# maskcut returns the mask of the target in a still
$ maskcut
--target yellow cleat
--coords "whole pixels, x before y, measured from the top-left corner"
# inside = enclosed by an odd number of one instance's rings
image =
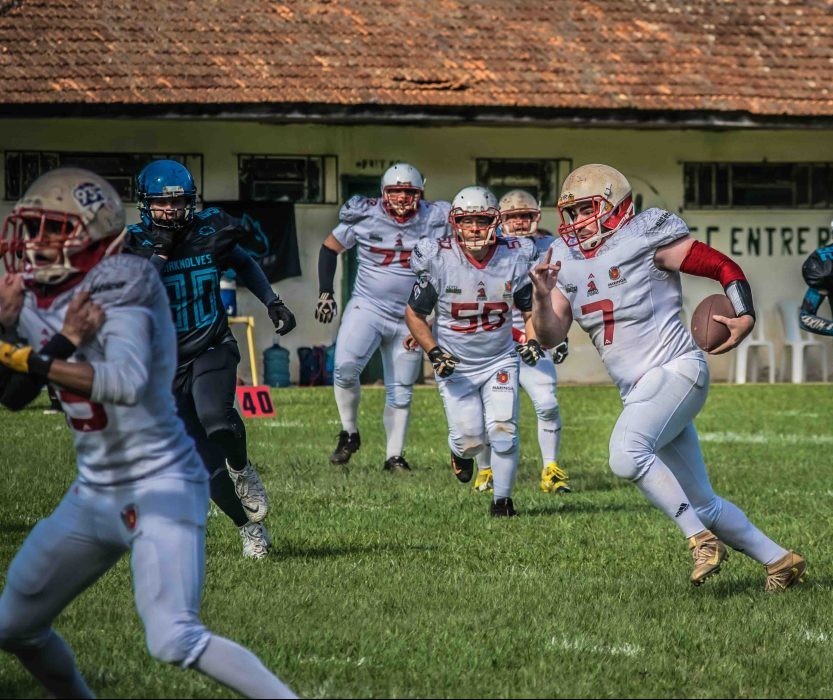
[[[698,586],[711,576],[719,572],[722,564],[728,557],[728,553],[724,544],[709,530],[705,530],[687,539],[694,563],[694,567],[690,579],[693,585]]]
[[[566,471],[558,466],[557,462],[550,462],[542,469],[540,485],[542,491],[548,493],[568,493],[572,491],[568,483],[569,477]]]
[[[494,487],[493,480],[493,476],[491,468],[487,468],[478,471],[474,483],[473,490],[479,492],[492,492]]]
[[[790,550],[785,556],[772,564],[766,567],[767,573],[765,588],[766,592],[777,592],[782,591],[801,581],[806,567],[806,561],[803,556]]]

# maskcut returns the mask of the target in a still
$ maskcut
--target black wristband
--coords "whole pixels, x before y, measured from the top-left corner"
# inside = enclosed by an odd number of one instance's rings
[[[744,279],[730,282],[724,289],[726,295],[732,303],[736,316],[749,315],[756,319],[751,289],[748,281]]]
[[[59,333],[52,337],[46,345],[41,349],[40,354],[56,359],[67,360],[73,355],[77,348],[67,337]]]
[[[32,352],[28,359],[29,374],[45,381],[48,380],[48,376],[51,365],[55,358],[39,353]]]
[[[333,283],[337,265],[338,253],[323,244],[322,245],[319,254],[318,266],[319,288],[320,293],[326,292],[330,293],[334,293],[334,287]]]

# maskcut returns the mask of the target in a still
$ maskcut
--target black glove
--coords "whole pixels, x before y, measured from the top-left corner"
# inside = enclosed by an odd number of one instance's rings
[[[314,315],[319,322],[326,324],[332,322],[337,312],[337,305],[332,292],[321,292],[318,301]]]
[[[153,227],[153,250],[154,254],[168,258],[174,250],[176,243],[174,230],[160,227]]]
[[[432,363],[434,370],[439,377],[446,378],[452,375],[457,365],[460,361],[459,358],[438,346],[436,346],[428,352],[429,359]]]
[[[528,365],[533,366],[544,356],[544,351],[539,342],[535,339],[530,339],[525,343],[517,344],[515,347],[516,351],[524,363]]]
[[[552,354],[553,360],[555,364],[561,364],[565,360],[569,353],[568,346],[568,341],[565,339],[563,342],[553,348]]]
[[[285,335],[295,328],[296,324],[296,320],[293,313],[279,298],[269,303],[267,307],[268,314],[276,329],[276,333],[282,336]]]

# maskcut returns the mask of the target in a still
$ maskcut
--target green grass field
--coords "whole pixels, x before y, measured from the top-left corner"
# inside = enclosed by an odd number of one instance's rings
[[[539,459],[532,406],[524,395],[520,470],[514,501],[522,517],[496,520],[488,518],[488,497],[458,483],[449,471],[445,421],[438,393],[429,386],[416,391],[407,456],[415,471],[410,475],[383,474],[382,388],[365,388],[361,408],[362,448],[345,471],[328,464],[339,427],[330,388],[275,390],[278,416],[248,422],[250,450],[270,491],[274,554],[260,563],[241,559],[237,529],[220,514],[209,519],[203,620],[213,629],[250,647],[303,697],[833,697],[833,553],[828,541],[833,528],[831,467],[833,396],[829,385],[725,386],[715,386],[697,424],[714,485],[778,541],[805,554],[810,565],[804,585],[776,596],[763,593],[764,568],[734,552],[720,575],[696,590],[689,583],[690,557],[679,531],[644,500],[636,488],[615,478],[607,467],[607,441],[620,405],[614,388],[565,386],[558,390],[564,423],[561,463],[572,475],[573,494],[551,495],[538,491]],[[101,697],[229,697],[229,692],[198,674],[166,666],[148,657],[131,593],[128,560],[124,560],[64,612],[55,625],[71,644],[89,683]],[[41,405],[16,415],[3,411],[0,567],[1,576],[31,527],[54,507],[74,476],[73,450],[62,416],[42,416]],[[45,696],[9,655],[0,656],[0,697]]]

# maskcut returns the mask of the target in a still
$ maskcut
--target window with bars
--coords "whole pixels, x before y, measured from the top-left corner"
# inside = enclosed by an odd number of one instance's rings
[[[809,209],[833,207],[833,163],[683,163],[684,185],[684,206],[689,209],[796,208]]]
[[[522,189],[528,192],[541,202],[542,206],[554,206],[559,195],[561,182],[572,169],[572,161],[568,159],[515,159],[477,158],[476,163],[477,185],[488,188],[499,199],[510,190]]]
[[[309,155],[305,156],[240,154],[238,160],[239,200],[244,201],[285,201],[299,203],[337,203],[337,157],[333,155]]]
[[[137,201],[136,188],[136,177],[143,167],[155,159],[170,159],[181,163],[188,168],[194,177],[198,192],[202,193],[203,160],[201,154],[119,153],[109,153],[62,151],[5,151],[5,199],[10,202],[19,199],[32,183],[41,175],[57,167],[68,166],[80,167],[94,172],[110,182],[125,202],[133,202]]]

